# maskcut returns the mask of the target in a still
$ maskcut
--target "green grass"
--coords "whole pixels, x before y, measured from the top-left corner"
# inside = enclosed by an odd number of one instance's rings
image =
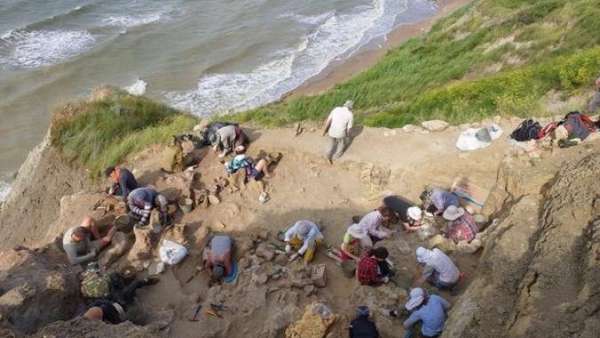
[[[176,110],[143,97],[132,96],[116,90],[114,94],[101,100],[92,102],[82,102],[66,107],[64,111],[75,110],[71,114],[55,120],[52,126],[51,136],[52,144],[60,149],[67,159],[71,161],[76,161],[90,170],[92,177],[98,177],[105,167],[117,164],[125,159],[128,155],[139,151],[152,144],[165,143],[169,141],[173,135],[189,130],[197,123],[197,119],[193,116],[182,114]],[[62,115],[62,111],[58,111],[58,116]]]
[[[304,120],[319,120],[324,118],[332,108],[348,99],[354,99],[357,120],[369,126],[397,127],[433,118],[444,119],[454,123],[466,122],[497,114],[522,116],[544,115],[542,99],[551,90],[560,91],[566,97],[579,94],[579,90],[591,87],[594,78],[600,74],[598,51],[600,44],[600,2],[596,0],[540,0],[536,1],[500,0],[478,0],[437,22],[429,33],[422,37],[412,39],[387,54],[378,64],[347,82],[339,85],[321,95],[297,98],[264,106],[232,117],[241,122],[252,122],[265,126],[278,126]]]

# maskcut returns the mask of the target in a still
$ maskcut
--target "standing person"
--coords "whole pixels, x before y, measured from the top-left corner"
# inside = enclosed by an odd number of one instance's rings
[[[351,130],[353,126],[353,114],[351,110],[353,106],[353,101],[350,100],[345,103],[343,107],[337,107],[333,109],[326,120],[323,135],[329,135],[330,143],[326,152],[326,156],[330,164],[334,164],[332,160],[340,157],[346,149]]]
[[[356,271],[356,275],[357,279],[361,285],[377,286],[383,284],[388,283],[391,276],[391,271],[388,266],[387,260],[389,253],[387,249],[383,247],[376,247],[378,248],[371,249],[362,256],[358,264]]]
[[[351,321],[349,329],[349,338],[379,338],[380,336],[376,326],[374,322],[370,318],[370,312],[368,306],[359,306],[357,309],[357,314],[355,319]]]
[[[84,264],[94,260],[97,256],[102,248],[106,247],[111,241],[113,236],[116,231],[116,227],[111,227],[106,235],[102,236],[93,218],[87,216],[84,219],[80,225],[72,227],[65,232],[63,238],[63,248],[70,263],[74,265],[79,264]]]
[[[415,288],[410,291],[410,296],[405,306],[410,313],[409,318],[404,321],[403,325],[406,331],[404,338],[413,338],[415,335],[415,327],[417,323],[421,322],[421,337],[426,338],[434,338],[439,337],[442,333],[447,316],[447,312],[451,305],[444,299],[436,295],[428,295],[424,289],[420,288]]]
[[[230,275],[233,269],[232,257],[233,245],[233,240],[230,236],[224,235],[216,235],[209,240],[208,244],[205,248],[203,254],[203,265],[206,270],[210,271],[211,277],[211,283],[217,283],[223,280],[225,277]]]
[[[479,230],[479,228],[473,216],[461,207],[450,206],[443,212],[443,218],[448,221],[447,227],[445,232],[445,236],[451,239],[456,243],[462,241],[471,242],[475,237]]]
[[[168,224],[168,202],[165,196],[162,195],[152,188],[148,187],[144,187],[142,188],[138,188],[134,190],[129,194],[127,202],[128,202],[128,206],[133,216],[139,218],[141,224],[147,225],[148,223],[150,215],[153,208],[158,208],[160,213],[160,221],[162,226]]]
[[[422,211],[419,207],[414,205],[405,199],[401,197],[397,196],[388,196],[383,199],[383,205],[391,209],[402,224],[406,232],[410,232],[417,231],[421,226],[422,215]]]
[[[421,285],[426,281],[439,289],[446,289],[451,290],[458,283],[460,276],[460,272],[452,260],[443,252],[437,248],[430,250],[419,246],[416,251],[416,258],[418,263],[423,266],[423,271],[421,277],[417,279],[416,285]]]
[[[393,215],[393,211],[387,207],[383,206],[374,210],[363,216],[358,225],[362,228],[367,232],[369,236],[369,240],[372,242],[369,246],[373,247],[373,243],[380,241],[389,237],[397,231],[386,229],[383,224],[388,222],[392,219]]]
[[[294,260],[298,257],[303,257],[305,263],[310,263],[314,258],[317,247],[324,239],[324,237],[320,231],[319,227],[313,222],[306,220],[302,220],[297,222],[285,232],[284,241],[287,243],[285,249],[286,253],[290,253],[294,250],[298,251],[290,256],[290,261]]]
[[[126,199],[131,191],[138,188],[138,184],[133,174],[126,168],[110,166],[111,167],[106,168],[105,173],[106,177],[110,179],[113,184],[109,190],[109,194],[113,195],[117,195],[122,197]]]
[[[597,112],[600,108],[600,76],[595,82],[596,87],[596,91],[588,103],[586,111],[587,114],[593,114]]]

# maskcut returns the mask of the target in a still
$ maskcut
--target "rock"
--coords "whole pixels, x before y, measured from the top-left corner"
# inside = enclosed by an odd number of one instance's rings
[[[317,290],[315,286],[311,285],[308,285],[304,287],[303,292],[304,290],[304,295],[305,297],[309,297],[316,294]]]
[[[212,194],[208,196],[208,200],[211,205],[216,205],[220,203],[221,202],[219,198],[215,195]]]
[[[36,333],[35,338],[64,338],[71,337],[86,338],[109,337],[157,338],[161,337],[156,328],[150,327],[139,326],[127,321],[118,325],[107,324],[102,321],[92,321],[80,317],[66,322],[62,321],[54,322]]]
[[[20,335],[31,334],[48,324],[60,320],[66,320],[75,316],[80,302],[78,271],[82,269],[77,266],[65,265],[64,253],[56,251],[53,247],[45,247],[45,250],[30,250],[26,248],[17,250],[10,250],[0,251],[0,315],[3,319],[2,326]]]
[[[134,228],[135,241],[133,247],[129,252],[127,258],[131,265],[140,271],[143,269],[143,263],[152,257],[153,244],[152,239],[152,231],[151,227],[147,226],[137,226],[137,224]]]
[[[236,243],[235,243],[237,254],[240,256],[244,256],[248,253],[254,248],[254,244],[251,238],[244,236],[245,237],[236,238]]]
[[[241,257],[243,258],[240,258],[239,263],[238,261],[239,266],[241,269],[245,269],[249,268],[251,263],[250,260],[245,257]]]
[[[277,254],[275,258],[274,263],[281,265],[283,265],[287,264],[289,259],[286,255],[282,254]]]
[[[403,125],[402,130],[405,132],[410,133],[418,131],[419,129],[421,129],[416,126],[411,124],[408,124],[404,126]]]
[[[109,266],[117,260],[127,252],[132,244],[127,235],[122,232],[117,231],[113,236],[109,247],[101,253],[99,259],[98,259],[100,266],[105,267],[105,268]]]
[[[267,283],[269,278],[269,276],[266,271],[262,268],[258,268],[252,273],[251,282],[255,284],[256,285],[263,285]]]
[[[326,270],[326,265],[324,264],[317,264],[319,265],[314,265],[311,270],[311,280],[314,285],[320,288],[322,288],[326,287],[327,283]]]
[[[321,303],[314,303],[307,306],[301,319],[290,326],[285,331],[285,338],[323,338],[326,334],[333,323],[337,320],[338,316],[333,313],[327,306]]]
[[[165,264],[162,262],[152,262],[148,268],[148,273],[150,276],[154,276],[159,275],[165,270]]]
[[[275,256],[275,252],[269,247],[267,243],[263,242],[256,249],[256,255],[263,258],[268,261],[272,261]]]
[[[412,251],[409,245],[405,240],[400,239],[396,241],[396,247],[401,254],[403,255],[407,255],[411,254]]]
[[[425,129],[432,132],[437,132],[445,130],[449,125],[446,121],[438,120],[429,120],[431,121],[426,121],[421,123],[421,126]]]
[[[455,251],[456,251],[456,245],[453,241],[446,238],[442,235],[436,235],[431,238],[430,238],[428,243],[430,248],[437,248],[445,252],[446,253],[451,253]]]

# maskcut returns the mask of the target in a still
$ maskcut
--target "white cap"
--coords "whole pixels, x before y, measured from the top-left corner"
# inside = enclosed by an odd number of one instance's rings
[[[408,208],[407,213],[408,217],[416,221],[420,221],[422,217],[422,211],[419,207],[415,206]]]
[[[425,291],[421,288],[415,288],[410,291],[410,294],[409,299],[405,305],[405,307],[408,311],[412,311],[413,310],[422,304],[425,299]]]

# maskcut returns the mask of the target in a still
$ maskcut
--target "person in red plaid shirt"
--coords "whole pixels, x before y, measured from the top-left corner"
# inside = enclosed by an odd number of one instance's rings
[[[389,277],[387,273],[382,273],[381,264],[387,264],[386,260],[389,254],[387,249],[383,247],[378,247],[370,250],[361,257],[356,272],[357,279],[361,285],[368,285],[375,286],[389,282]],[[388,271],[390,269],[384,269]]]

